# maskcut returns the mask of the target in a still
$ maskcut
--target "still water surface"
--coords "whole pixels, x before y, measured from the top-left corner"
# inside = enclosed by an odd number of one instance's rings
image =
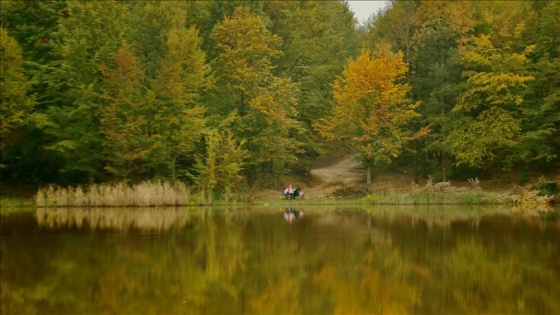
[[[1,262],[1,314],[447,314],[560,314],[560,211],[538,215],[479,209],[445,208],[398,208],[306,207],[269,209],[174,208],[154,209],[73,209],[39,210],[34,213],[2,217]]]

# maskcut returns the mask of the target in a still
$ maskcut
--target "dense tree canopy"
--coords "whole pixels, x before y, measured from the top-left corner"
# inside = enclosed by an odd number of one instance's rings
[[[1,170],[3,183],[40,185],[53,183],[69,185],[117,180],[136,181],[148,179],[183,180],[205,189],[230,192],[239,182],[250,185],[286,174],[296,165],[310,165],[313,158],[343,144],[359,153],[365,166],[387,167],[391,165],[414,172],[417,178],[433,174],[440,178],[463,176],[465,169],[480,175],[511,168],[542,174],[559,168],[560,140],[560,4],[556,1],[391,1],[387,8],[359,27],[345,1],[211,1],[107,2],[62,0],[45,2],[27,1],[1,1],[2,89]]]
[[[394,50],[403,50],[410,69],[407,78],[412,87],[412,100],[423,102],[418,111],[422,116],[413,123],[415,131],[428,126],[431,132],[420,140],[412,142],[409,150],[400,158],[403,162],[412,160],[417,177],[436,173],[438,178],[445,180],[452,165],[453,176],[462,176],[462,170],[469,170],[468,174],[489,174],[494,171],[515,168],[527,173],[534,172],[542,174],[558,168],[559,145],[558,140],[559,123],[558,78],[558,20],[549,18],[553,12],[558,13],[558,3],[554,1],[492,2],[462,1],[458,2],[416,1],[393,1],[388,9],[373,17],[363,31],[366,45],[370,47],[380,42],[388,42]]]

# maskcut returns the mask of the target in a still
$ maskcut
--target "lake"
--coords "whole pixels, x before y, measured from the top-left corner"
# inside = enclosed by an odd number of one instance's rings
[[[466,207],[368,207],[347,205],[331,206],[293,206],[287,201],[282,205],[259,208],[115,208],[93,209],[75,208],[39,209],[35,212],[2,216],[1,226],[1,314],[483,314],[560,314],[560,211],[536,214],[508,209]]]

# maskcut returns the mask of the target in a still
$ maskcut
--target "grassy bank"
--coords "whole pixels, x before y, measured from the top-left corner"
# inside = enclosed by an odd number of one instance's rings
[[[452,192],[435,192],[415,191],[408,194],[398,194],[394,193],[382,194],[371,194],[365,197],[367,201],[373,204],[387,204],[410,205],[469,205],[492,204],[506,204],[511,203],[511,198],[503,195],[478,191]]]
[[[264,199],[257,202],[261,204],[265,205],[272,204],[276,205],[280,204],[285,205],[323,205],[346,204],[375,205],[487,205],[512,204],[511,198],[500,195],[489,193],[479,193],[475,192],[471,193],[428,193],[416,192],[411,194],[393,193],[381,194],[375,193],[362,197],[334,197],[330,198],[320,197],[294,200]]]
[[[150,207],[183,206],[241,204],[292,206],[301,205],[329,205],[352,204],[375,205],[517,205],[538,206],[549,203],[550,199],[532,194],[519,194],[515,195],[483,191],[479,188],[468,189],[436,184],[416,189],[408,193],[387,191],[370,193],[364,196],[341,196],[333,197],[311,196],[304,199],[290,200],[249,198],[250,193],[246,194],[245,198],[238,193],[237,199],[216,198],[214,194],[198,190],[193,190],[182,182],[174,185],[164,182],[145,182],[135,185],[129,185],[122,183],[107,185],[91,185],[87,187],[59,187],[51,186],[40,188],[33,199],[17,198],[1,198],[2,213],[22,211],[28,211],[36,206],[40,208],[47,207]]]
[[[13,213],[26,212],[34,210],[35,206],[33,199],[29,198],[20,198],[6,197],[2,197],[0,200],[0,214],[9,214]]]

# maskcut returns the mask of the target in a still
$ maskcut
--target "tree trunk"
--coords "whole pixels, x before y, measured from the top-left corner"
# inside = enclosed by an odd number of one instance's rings
[[[424,177],[426,176],[428,172],[427,171],[427,165],[428,155],[427,157],[426,143],[424,139],[423,142],[423,151],[422,168],[422,176]]]
[[[366,177],[367,189],[368,193],[370,191],[371,181],[371,165],[372,164],[368,163],[366,173]]]
[[[418,169],[418,144],[415,140],[414,146],[414,150],[415,150],[413,157],[414,175],[414,179],[415,183],[418,183],[419,178]]]
[[[444,152],[442,155],[442,182],[446,182],[446,163],[447,165],[446,159],[447,161],[446,155]]]
[[[176,158],[174,155],[171,162],[172,181],[173,184],[175,184],[176,180]]]

